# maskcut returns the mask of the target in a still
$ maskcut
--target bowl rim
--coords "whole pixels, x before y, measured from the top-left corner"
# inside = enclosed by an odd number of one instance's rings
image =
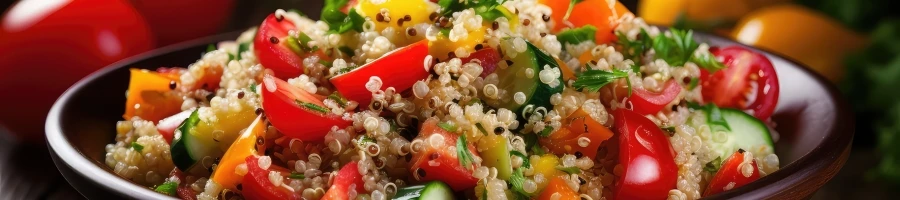
[[[814,83],[819,85],[825,89],[829,97],[835,104],[836,122],[830,132],[825,135],[820,144],[793,162],[783,166],[777,171],[741,187],[708,197],[703,199],[747,198],[752,199],[772,198],[792,193],[789,189],[794,189],[821,174],[816,173],[824,170],[838,162],[838,168],[819,184],[823,184],[832,178],[835,173],[842,167],[847,158],[853,138],[855,120],[853,114],[849,109],[849,105],[835,86],[821,75],[795,60],[764,48],[748,46],[737,41],[709,33],[694,31],[696,37],[723,41],[766,54],[770,58],[776,58],[781,59],[804,74],[810,75]],[[71,100],[76,91],[80,91],[85,85],[112,71],[125,67],[137,62],[199,45],[214,43],[233,39],[244,31],[235,31],[196,39],[159,48],[118,61],[90,74],[77,82],[65,91],[56,101],[48,114],[45,127],[48,146],[53,153],[57,154],[60,159],[74,171],[111,191],[141,199],[175,199],[129,181],[99,166],[78,150],[74,148],[62,130],[61,114],[63,109]],[[787,190],[784,186],[790,186]]]

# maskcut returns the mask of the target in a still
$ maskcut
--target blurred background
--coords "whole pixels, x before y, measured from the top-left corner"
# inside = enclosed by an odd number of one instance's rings
[[[47,155],[43,134],[44,118],[55,99],[77,80],[113,62],[160,47],[219,33],[242,30],[259,24],[264,17],[278,8],[321,8],[322,0],[36,0],[8,1],[0,2],[0,74],[0,131],[0,199],[68,199],[80,197],[57,172]],[[789,57],[814,69],[839,87],[856,112],[856,133],[850,158],[839,174],[815,195],[814,199],[885,199],[900,194],[900,155],[900,39],[900,1],[894,0],[620,0],[632,11],[652,24],[692,29],[716,34]],[[315,17],[319,13],[305,13]]]

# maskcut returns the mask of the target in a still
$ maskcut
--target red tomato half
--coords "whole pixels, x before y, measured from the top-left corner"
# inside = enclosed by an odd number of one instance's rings
[[[125,0],[95,0],[91,1],[20,1],[9,9],[2,17],[0,24],[0,80],[0,92],[8,97],[0,100],[0,123],[4,124],[13,133],[31,142],[38,143],[44,140],[44,122],[50,108],[59,96],[74,83],[88,74],[109,64],[130,56],[149,50],[154,46],[153,37],[144,20]]]
[[[682,89],[680,85],[675,80],[670,80],[665,83],[661,92],[654,92],[641,88],[633,88],[633,94],[629,99],[633,105],[633,110],[639,114],[644,115],[652,115],[657,113],[661,110],[668,104],[677,98]]]
[[[270,14],[262,23],[259,28],[256,36],[254,40],[254,51],[259,61],[264,67],[273,71],[276,77],[283,79],[294,78],[302,74],[304,70],[303,64],[303,59],[309,56],[315,55],[324,58],[324,55],[318,51],[315,53],[299,55],[291,50],[287,45],[288,32],[291,30],[297,30],[295,24],[286,18],[277,19],[274,14]]]
[[[615,120],[615,128],[619,137],[619,162],[624,168],[623,175],[618,178],[614,190],[615,199],[663,199],[667,198],[669,190],[674,189],[676,185],[678,169],[674,161],[674,152],[670,144],[668,136],[650,120],[635,112],[625,109],[618,109],[612,112]]]
[[[422,40],[405,47],[394,50],[375,60],[349,72],[335,76],[329,80],[335,87],[345,98],[356,101],[364,105],[371,101],[372,97],[372,92],[368,91],[365,86],[371,78],[377,77],[382,80],[382,85],[380,89],[384,90],[389,87],[394,87],[398,92],[403,91],[411,87],[416,81],[426,79],[430,75],[425,66],[425,58],[428,54],[428,40]]]
[[[242,194],[245,200],[262,200],[279,199],[292,200],[301,199],[297,192],[296,194],[285,187],[289,187],[283,183],[289,183],[290,170],[284,168],[276,165],[272,164],[266,169],[262,169],[259,165],[259,157],[255,156],[249,156],[246,160],[246,164],[248,171],[241,182],[242,188]],[[273,185],[268,175],[272,172],[279,173],[284,178],[282,185],[278,186]]]
[[[714,103],[718,106],[741,109],[753,115],[760,120],[767,121],[774,111],[777,104],[779,93],[779,84],[775,70],[770,61],[763,55],[740,46],[731,46],[723,48],[710,48],[711,52],[728,67],[711,74],[705,70],[701,70],[701,78],[703,98],[706,103]],[[754,90],[750,83],[756,83],[755,98],[749,100],[748,95]]]
[[[449,132],[437,126],[438,120],[433,117],[424,123],[417,139],[421,139],[427,143],[432,136],[439,137],[443,137],[443,142],[434,146],[423,144],[423,150],[412,154],[413,158],[410,160],[411,166],[409,169],[411,174],[417,181],[424,182],[435,180],[447,183],[454,191],[460,191],[475,187],[478,180],[472,175],[473,171],[469,169],[475,166],[462,166],[455,152],[451,152],[450,147],[455,147],[459,136]],[[478,156],[477,152],[472,144],[468,144],[468,149],[473,156]]]
[[[186,175],[178,169],[176,167],[170,174],[169,176],[172,177],[172,176],[176,177],[180,180],[181,180],[177,187],[176,188],[176,194],[180,199],[185,200],[193,200],[197,198],[198,193],[192,189],[191,184],[193,184],[186,181]]]
[[[717,194],[729,190],[743,186],[760,178],[760,172],[756,161],[754,158],[749,162],[745,162],[745,150],[740,149],[729,157],[721,166],[719,170],[713,178],[705,191],[704,191],[703,196],[707,196]],[[751,173],[746,177],[742,172],[743,167],[747,164],[752,166]]]
[[[321,200],[340,200],[349,199],[348,194],[351,188],[355,189],[357,194],[365,192],[364,182],[362,176],[359,172],[358,163],[355,161],[351,161],[341,168],[341,169],[335,177],[331,186],[327,191]]]
[[[491,48],[485,48],[475,52],[471,54],[467,57],[461,59],[463,64],[471,62],[473,60],[479,60],[483,70],[479,77],[485,77],[494,72],[498,64],[502,59],[498,51]]]
[[[307,91],[297,88],[282,80],[271,76],[267,74],[263,79],[263,83],[261,88],[262,104],[266,117],[273,126],[284,135],[306,141],[321,141],[333,126],[341,128],[351,125],[350,121],[345,120],[340,116],[333,114],[329,111],[323,112],[311,108],[327,108],[322,101],[326,98],[319,95],[308,93]],[[299,104],[304,103],[306,106]]]

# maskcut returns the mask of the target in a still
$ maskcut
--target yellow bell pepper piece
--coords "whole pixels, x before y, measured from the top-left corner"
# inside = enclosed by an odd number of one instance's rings
[[[265,151],[264,146],[257,146],[257,140],[261,139],[265,141],[266,127],[266,123],[262,120],[262,116],[259,116],[247,127],[230,147],[221,159],[214,172],[211,179],[225,188],[234,191],[238,191],[236,186],[242,180],[243,176],[238,175],[235,171],[236,166],[245,162],[247,157],[253,155],[258,155],[258,152],[262,152]]]
[[[381,31],[388,27],[393,27],[395,31],[406,31],[406,27],[410,27],[417,24],[430,21],[429,17],[435,10],[435,5],[425,0],[385,0],[377,3],[372,0],[360,0],[356,9],[363,17],[368,17],[374,22],[376,31]],[[409,20],[404,20],[401,25],[398,21],[403,20],[406,15],[409,15]],[[387,15],[382,15],[380,14],[382,10],[387,11]],[[378,21],[378,19],[382,19],[384,21]]]
[[[467,38],[453,42],[447,37],[441,34],[439,34],[436,41],[430,42],[429,47],[429,54],[443,61],[446,61],[450,52],[455,52],[457,48],[462,48],[467,49],[470,53],[475,51],[474,49],[476,45],[483,43],[486,28],[482,26],[482,28],[469,32]]]
[[[761,9],[745,17],[735,28],[732,36],[736,41],[774,51],[794,59],[812,68],[832,81],[838,82],[844,75],[843,62],[845,55],[860,49],[866,44],[866,38],[844,27],[837,22],[815,11],[798,5],[785,4]]]
[[[718,21],[721,22],[735,21],[752,10],[752,7],[748,0],[642,0],[638,6],[638,13],[647,23],[657,25],[671,26],[680,15],[684,15],[689,20],[695,21],[710,22]]]
[[[559,176],[564,175],[564,172],[558,170],[556,167],[561,165],[558,157],[552,154],[547,153],[541,156],[536,159],[531,159],[531,164],[534,168],[534,173],[535,175],[539,174],[543,174],[544,180],[549,180]],[[548,182],[549,181],[545,181],[538,184],[538,191],[547,186]]]

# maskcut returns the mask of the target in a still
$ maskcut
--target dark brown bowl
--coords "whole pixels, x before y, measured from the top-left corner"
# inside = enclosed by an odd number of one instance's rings
[[[128,84],[129,73],[128,68],[154,69],[160,67],[185,66],[199,59],[207,44],[236,38],[239,33],[228,33],[163,48],[115,63],[79,81],[61,96],[50,111],[46,124],[47,140],[55,163],[66,179],[83,195],[89,198],[104,198],[111,197],[145,199],[167,199],[172,197],[162,195],[115,175],[104,163],[105,145],[113,141],[115,134],[115,121],[121,120],[125,99],[124,93]],[[773,119],[777,124],[776,130],[780,133],[780,138],[776,143],[776,151],[781,161],[782,169],[745,186],[710,197],[714,199],[736,198],[745,199],[793,199],[809,197],[836,174],[848,158],[853,134],[853,116],[844,100],[840,98],[836,88],[822,77],[796,62],[771,53],[759,50],[767,55],[775,66],[780,82],[781,96]],[[727,39],[697,32],[694,37],[713,46],[741,45]]]

